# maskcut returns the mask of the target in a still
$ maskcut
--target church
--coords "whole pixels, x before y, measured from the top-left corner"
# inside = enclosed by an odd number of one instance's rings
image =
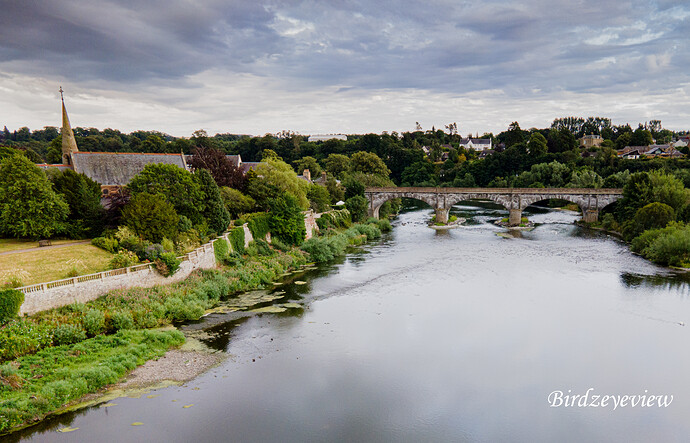
[[[79,151],[74,134],[71,127],[64,101],[62,88],[60,88],[62,107],[62,124],[61,128],[62,144],[62,164],[42,164],[36,165],[45,170],[54,168],[60,170],[71,169],[78,173],[82,173],[100,184],[103,197],[116,193],[149,164],[172,164],[187,170],[192,170],[188,165],[191,156],[183,154],[159,153],[124,153],[102,152],[87,152]],[[250,169],[254,169],[260,163],[254,162],[242,162],[240,155],[227,155],[226,157],[245,173]]]

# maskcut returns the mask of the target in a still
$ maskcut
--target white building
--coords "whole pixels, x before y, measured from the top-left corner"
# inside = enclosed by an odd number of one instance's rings
[[[341,140],[346,141],[347,139],[347,135],[341,134],[318,134],[316,135],[310,135],[306,140],[310,142],[325,141],[333,139]]]
[[[492,143],[491,139],[468,138],[464,138],[460,140],[459,146],[467,149],[471,149],[479,151],[484,151],[492,149]]]

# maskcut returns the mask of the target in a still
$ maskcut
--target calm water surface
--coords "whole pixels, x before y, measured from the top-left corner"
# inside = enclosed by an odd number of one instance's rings
[[[266,314],[240,320],[216,313],[185,329],[207,329],[207,343],[231,355],[225,363],[183,386],[157,390],[155,398],[119,398],[115,407],[88,409],[56,418],[8,439],[34,441],[123,441],[127,442],[248,441],[304,442],[311,441],[688,441],[690,434],[690,359],[689,344],[690,292],[686,279],[632,255],[620,241],[573,226],[576,215],[561,211],[536,210],[530,216],[538,228],[505,239],[496,234],[505,231],[488,223],[506,213],[490,204],[456,206],[452,212],[469,219],[466,227],[439,233],[424,226],[432,210],[416,210],[400,215],[392,233],[379,243],[353,253],[341,261],[299,276],[307,285],[285,284],[286,298],[306,305],[298,314]],[[550,407],[549,394],[557,390],[582,395],[591,387],[590,395],[674,395],[670,407]],[[62,426],[79,427],[75,432],[62,434],[55,431]]]

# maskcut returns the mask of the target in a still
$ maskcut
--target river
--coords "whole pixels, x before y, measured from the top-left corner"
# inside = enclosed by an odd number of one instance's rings
[[[686,441],[690,433],[690,363],[689,340],[690,304],[688,278],[635,257],[620,240],[574,226],[577,215],[566,211],[535,209],[527,214],[538,226],[507,238],[497,235],[507,231],[489,223],[507,212],[492,204],[474,202],[454,207],[451,213],[467,218],[467,225],[451,231],[435,231],[425,226],[433,211],[424,208],[405,212],[394,221],[394,230],[379,242],[354,251],[338,261],[298,276],[306,285],[289,283],[275,289],[286,291],[286,299],[303,303],[306,309],[240,319],[217,313],[182,329],[207,331],[207,344],[230,354],[229,360],[187,384],[160,389],[139,398],[119,398],[111,408],[94,407],[57,417],[7,439],[29,441],[216,442],[227,441],[273,441],[277,442],[342,441]],[[638,395],[653,396],[674,396],[669,406],[640,406]],[[587,394],[586,404],[566,406],[567,396]],[[56,433],[57,427],[80,428],[72,433]],[[620,400],[626,395],[638,400],[635,406]]]

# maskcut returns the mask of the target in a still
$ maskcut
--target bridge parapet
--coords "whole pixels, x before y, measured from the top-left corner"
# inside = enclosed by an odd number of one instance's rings
[[[480,199],[494,201],[509,210],[511,225],[519,224],[521,217],[521,212],[528,206],[539,201],[550,199],[560,199],[572,202],[578,205],[583,213],[583,220],[587,222],[595,222],[598,217],[598,211],[622,197],[622,189],[612,188],[597,189],[585,188],[449,188],[405,187],[395,188],[390,187],[366,188],[365,195],[369,202],[369,215],[377,217],[382,204],[391,199],[404,197],[420,200],[425,202],[435,209],[438,221],[447,222],[448,212],[453,205],[466,200]]]

